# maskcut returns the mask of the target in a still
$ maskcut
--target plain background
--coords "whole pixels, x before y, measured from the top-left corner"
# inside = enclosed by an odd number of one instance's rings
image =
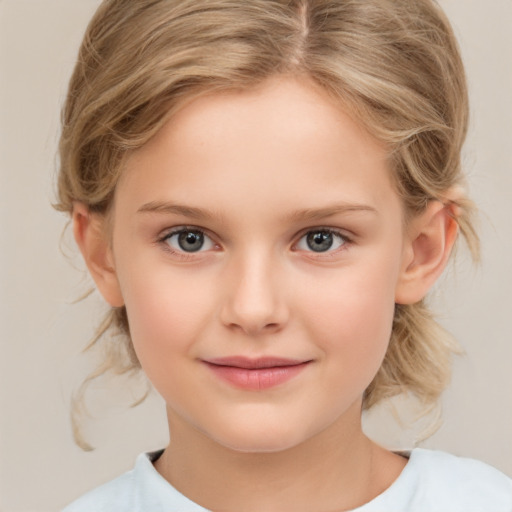
[[[119,386],[97,385],[90,398],[95,418],[85,424],[85,433],[97,450],[85,453],[73,443],[68,415],[70,394],[93,364],[91,358],[81,354],[105,306],[96,294],[78,304],[72,304],[90,285],[68,232],[61,243],[69,258],[64,257],[59,245],[66,218],[52,210],[59,113],[81,36],[99,0],[0,0],[0,376],[0,511],[56,511],[83,492],[130,468],[137,453],[165,446],[167,436],[162,400],[153,394],[144,405],[132,410],[127,406],[138,390],[124,381]],[[442,284],[443,292],[436,291],[435,305],[443,323],[458,337],[467,354],[456,362],[452,386],[444,398],[444,426],[424,445],[478,458],[512,475],[512,388],[510,319],[512,315],[512,237],[510,196],[512,192],[512,0],[441,0],[459,37],[468,72],[472,106],[472,124],[465,152],[465,166],[470,178],[470,191],[482,211],[483,267],[473,270],[464,249],[460,251],[457,271],[451,270]],[[371,414],[366,427],[378,440],[394,448],[407,448],[415,433],[401,433],[384,409]]]

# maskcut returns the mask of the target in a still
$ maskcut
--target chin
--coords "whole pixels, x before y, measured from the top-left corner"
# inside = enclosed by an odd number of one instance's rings
[[[300,444],[306,440],[308,436],[305,433],[297,431],[297,428],[291,428],[281,425],[277,428],[270,425],[264,425],[260,424],[256,426],[238,425],[233,425],[226,431],[213,436],[210,432],[210,437],[219,444],[231,450],[242,453],[273,453],[282,452]]]
[[[221,442],[227,449],[241,453],[277,453],[285,451],[297,445],[288,441],[279,440],[257,439],[238,439],[234,441],[232,439],[227,442]]]

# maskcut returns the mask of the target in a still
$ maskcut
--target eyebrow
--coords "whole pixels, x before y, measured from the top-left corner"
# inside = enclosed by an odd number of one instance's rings
[[[330,217],[334,215],[353,212],[368,212],[374,214],[378,214],[377,210],[373,207],[365,204],[347,203],[340,203],[317,209],[311,209],[297,210],[290,215],[290,219],[297,221],[307,221],[321,219]]]
[[[214,213],[204,209],[188,206],[166,202],[157,201],[153,201],[143,205],[138,209],[137,213],[151,213],[172,214],[176,214],[199,220],[206,220],[218,217]]]
[[[308,221],[326,218],[338,214],[354,212],[366,212],[378,214],[377,210],[373,207],[365,204],[349,203],[340,203],[316,209],[311,208],[293,211],[287,218],[295,222]],[[137,213],[146,213],[175,214],[191,218],[197,220],[211,220],[219,218],[219,215],[209,210],[195,207],[167,202],[157,201],[153,201],[143,205],[138,209]]]

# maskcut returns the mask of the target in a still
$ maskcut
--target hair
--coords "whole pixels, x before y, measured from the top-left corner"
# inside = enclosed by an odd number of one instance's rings
[[[250,89],[277,75],[291,75],[315,81],[389,150],[391,168],[407,219],[422,212],[432,199],[446,203],[447,190],[465,185],[461,165],[461,150],[468,126],[468,99],[465,75],[455,36],[444,13],[433,0],[162,0],[104,0],[94,15],[84,36],[62,114],[57,209],[71,214],[75,200],[86,204],[92,212],[108,215],[125,158],[134,150],[144,145],[180,107],[203,94]],[[435,320],[424,300],[413,305],[396,305],[390,343],[383,364],[364,394],[363,406],[366,410],[384,399],[403,393],[414,395],[426,409],[434,407],[450,379],[452,357],[459,347]],[[125,307],[111,309],[90,345],[104,344],[106,352],[102,365],[88,378],[87,382],[109,371],[124,374],[141,368],[131,342]],[[474,207],[464,193],[456,202],[456,222],[476,260],[478,256],[478,240],[473,224]],[[113,341],[104,335],[113,329],[122,335]]]

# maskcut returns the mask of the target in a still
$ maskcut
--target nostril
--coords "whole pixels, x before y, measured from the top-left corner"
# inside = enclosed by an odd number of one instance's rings
[[[250,336],[257,336],[257,335],[274,333],[283,328],[283,324],[279,322],[271,322],[269,323],[253,321],[254,322],[246,321],[233,322],[226,323],[227,327],[234,330],[238,330]]]

